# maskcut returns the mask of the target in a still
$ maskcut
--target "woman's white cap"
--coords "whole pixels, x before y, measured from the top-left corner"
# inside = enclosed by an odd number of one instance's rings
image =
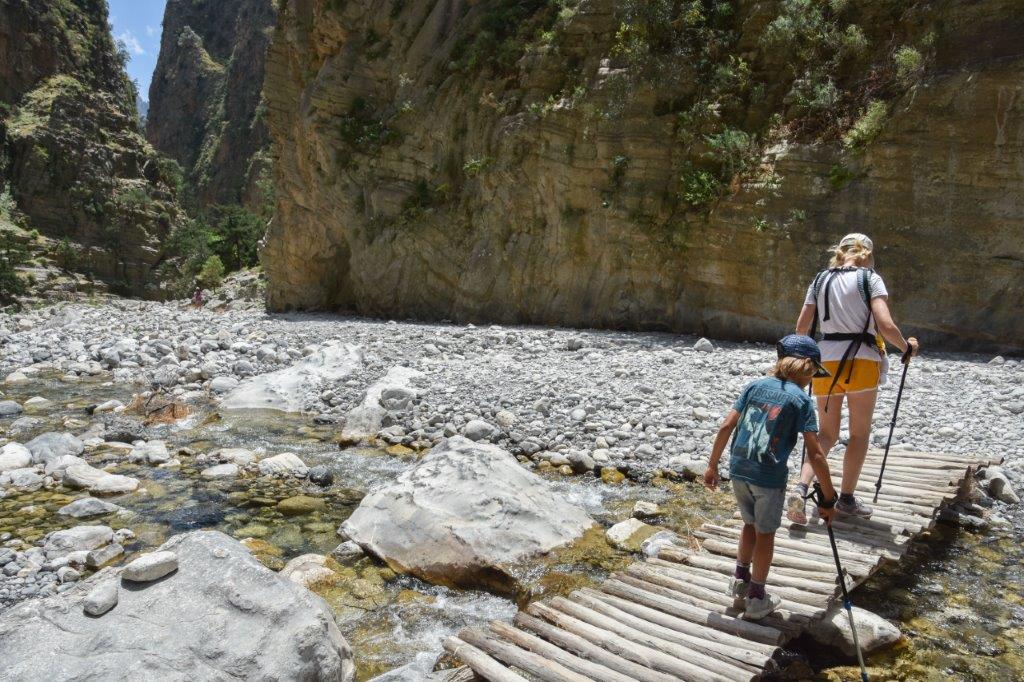
[[[840,248],[844,247],[853,246],[859,243],[860,244],[869,251],[873,251],[873,242],[867,235],[860,233],[850,233],[843,237],[839,244]]]

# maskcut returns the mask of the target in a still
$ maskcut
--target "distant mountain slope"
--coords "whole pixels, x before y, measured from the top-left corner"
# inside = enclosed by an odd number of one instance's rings
[[[265,151],[269,144],[261,101],[266,52],[277,15],[273,0],[168,0],[165,10],[160,54],[151,85],[147,138],[157,149],[180,162],[201,206],[253,202],[254,186],[267,162]]]
[[[173,164],[169,164],[143,139],[137,116],[134,89],[124,70],[125,56],[119,53],[110,34],[105,0],[0,0],[0,184],[6,185],[30,227],[57,239],[67,239],[82,270],[107,282],[115,292],[151,296],[162,296],[156,270],[167,256],[164,246],[182,218],[176,200],[178,178]]]

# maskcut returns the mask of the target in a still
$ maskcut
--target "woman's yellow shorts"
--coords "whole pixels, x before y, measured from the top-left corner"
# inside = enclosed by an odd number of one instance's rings
[[[878,389],[880,377],[880,362],[866,359],[853,359],[852,375],[849,360],[832,390],[832,394],[853,393]],[[833,376],[813,379],[813,394],[817,396],[823,396],[827,395],[839,368],[839,361],[825,361],[821,363]]]

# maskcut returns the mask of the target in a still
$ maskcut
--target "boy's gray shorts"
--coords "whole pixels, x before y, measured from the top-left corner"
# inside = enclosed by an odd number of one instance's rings
[[[732,482],[734,493],[738,503],[740,513],[744,523],[754,525],[757,533],[768,534],[773,533],[780,527],[786,492],[784,488],[766,488],[735,479]]]

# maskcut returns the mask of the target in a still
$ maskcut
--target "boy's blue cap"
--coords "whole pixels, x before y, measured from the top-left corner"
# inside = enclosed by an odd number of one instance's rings
[[[791,334],[784,337],[777,342],[776,347],[779,359],[790,357],[812,359],[816,370],[814,376],[818,378],[831,376],[830,372],[821,365],[821,355],[820,350],[816,343],[811,337],[797,334]]]

